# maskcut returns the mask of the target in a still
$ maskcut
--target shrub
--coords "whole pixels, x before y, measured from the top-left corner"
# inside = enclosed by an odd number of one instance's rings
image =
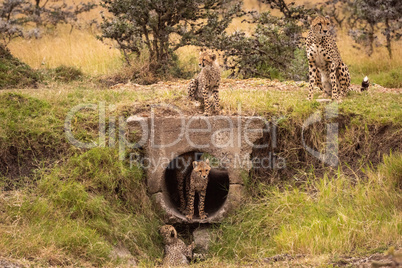
[[[38,82],[42,81],[42,76],[36,71],[32,69],[27,65],[23,63],[16,58],[12,56],[9,50],[0,44],[0,89],[4,88],[19,87],[36,87]]]
[[[251,19],[248,23],[256,23],[256,28],[254,32],[251,36],[242,31],[238,31],[231,34],[225,34],[214,37],[212,40],[199,40],[193,44],[202,45],[219,50],[223,51],[224,64],[226,69],[230,70],[231,74],[228,76],[245,78],[258,77],[263,77],[285,79],[287,78],[300,80],[306,78],[307,70],[305,67],[307,63],[307,59],[299,47],[302,40],[302,33],[307,29],[307,15],[312,13],[312,10],[308,10],[301,6],[297,6],[293,3],[287,4],[280,0],[268,1],[273,9],[278,9],[282,12],[282,16],[274,16],[269,12],[258,14],[250,12]],[[300,68],[290,68],[296,63]]]
[[[62,65],[56,68],[52,69],[49,70],[49,74],[52,79],[57,80],[64,82],[68,82],[80,79],[84,76],[81,70],[74,67]]]

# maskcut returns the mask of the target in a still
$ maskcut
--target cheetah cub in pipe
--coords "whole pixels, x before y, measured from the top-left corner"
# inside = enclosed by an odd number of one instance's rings
[[[196,79],[192,79],[188,87],[188,94],[190,100],[195,100],[199,101],[204,104],[204,115],[211,115],[214,109],[218,115],[220,113],[219,94],[218,88],[219,89],[221,74],[219,66],[216,62],[216,55],[205,51],[200,53],[199,60],[199,65],[202,69]]]
[[[182,240],[177,237],[177,232],[172,225],[165,225],[160,227],[159,231],[163,239],[165,245],[163,263],[164,266],[181,266],[189,264],[189,260],[188,259],[192,260],[192,252],[194,248],[194,241],[191,245],[187,246]]]
[[[206,191],[208,183],[208,178],[211,168],[209,164],[209,158],[208,160],[196,162],[198,161],[193,161],[193,169],[191,173],[190,180],[188,195],[187,209],[188,215],[187,213],[186,218],[191,222],[194,214],[194,203],[195,193],[199,193],[199,215],[201,220],[206,219],[208,215],[204,212]]]

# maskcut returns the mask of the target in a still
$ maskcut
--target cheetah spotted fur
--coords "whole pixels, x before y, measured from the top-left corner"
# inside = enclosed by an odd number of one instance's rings
[[[347,95],[346,94],[350,85],[350,74],[347,66],[342,60],[333,35],[330,31],[331,26],[330,19],[326,17],[319,16],[312,21],[310,30],[306,39],[307,55],[309,63],[309,92],[308,99],[311,100],[313,96],[313,88],[314,84],[317,86],[333,99],[339,100],[341,96]]]
[[[219,93],[218,89],[220,84],[221,74],[219,66],[216,62],[216,55],[206,51],[200,52],[199,61],[199,65],[202,69],[196,79],[192,79],[188,87],[188,91],[189,99],[198,101],[203,102],[204,106],[204,115],[211,115],[213,108],[219,114],[220,110],[219,99]]]
[[[203,161],[193,161],[193,169],[191,173],[190,180],[188,195],[187,212],[186,218],[191,222],[194,214],[194,202],[195,194],[198,193],[199,197],[199,215],[201,220],[206,219],[208,215],[204,212],[206,191],[208,183],[208,178],[211,168],[209,164],[209,159]]]
[[[192,258],[192,252],[194,248],[194,241],[191,245],[187,246],[182,240],[177,237],[177,232],[172,225],[165,225],[159,228],[160,233],[163,239],[165,246],[164,251],[165,249],[165,254],[163,260],[163,266],[181,266],[189,264],[189,260],[187,260]]]

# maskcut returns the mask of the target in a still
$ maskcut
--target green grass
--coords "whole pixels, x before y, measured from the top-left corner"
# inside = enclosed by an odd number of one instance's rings
[[[385,87],[392,88],[402,88],[402,68],[400,67],[391,68],[387,70],[372,70],[369,68],[363,68],[363,71],[359,68],[355,68],[351,65],[351,82],[355,84],[361,84],[363,77],[367,75],[371,83],[378,84]]]
[[[136,167],[131,169],[123,162],[119,160],[117,150],[106,148],[94,148],[83,154],[71,157],[66,163],[56,166],[49,171],[43,170],[38,176],[37,185],[19,191],[12,197],[0,205],[3,212],[0,219],[8,228],[0,230],[0,250],[2,254],[28,258],[31,257],[41,264],[74,265],[90,264],[95,265],[116,264],[123,261],[113,255],[113,247],[124,247],[135,257],[136,261],[144,263],[153,263],[161,258],[159,234],[155,232],[160,224],[159,220],[146,193],[141,170]]]
[[[402,215],[401,206],[402,195],[400,189],[395,184],[402,176],[402,155],[398,154],[385,158],[385,163],[379,167],[379,172],[371,171],[367,181],[357,180],[346,177],[340,174],[336,177],[313,178],[297,187],[290,183],[286,183],[281,188],[262,185],[262,192],[260,197],[250,200],[238,211],[227,219],[214,231],[216,238],[210,254],[216,259],[222,259],[230,263],[249,262],[282,253],[316,255],[329,254],[333,256],[346,255],[362,255],[375,252],[382,252],[391,245],[402,246]],[[388,176],[390,171],[394,176]]]
[[[19,87],[27,87],[34,86],[42,80],[42,76],[36,71],[32,69],[26,64],[22,62],[10,54],[11,53],[0,44],[0,89],[6,88]]]
[[[161,261],[163,248],[157,229],[162,224],[160,216],[147,195],[142,171],[135,167],[131,169],[126,162],[120,161],[118,148],[109,148],[109,135],[106,131],[106,148],[81,149],[71,146],[65,138],[64,121],[69,110],[79,104],[95,104],[96,110],[82,109],[73,117],[72,126],[74,137],[85,142],[99,142],[99,109],[105,109],[106,127],[111,117],[129,116],[139,107],[147,110],[146,105],[165,103],[175,105],[187,113],[194,113],[194,106],[186,100],[186,80],[140,87],[108,89],[85,79],[67,84],[51,81],[37,89],[21,89],[5,90],[0,93],[0,168],[0,187],[13,190],[0,193],[0,256],[30,259],[37,265],[104,266],[123,265],[127,260],[116,258],[115,249],[121,247],[126,248],[138,263],[153,266]],[[402,158],[399,152],[393,152],[376,171],[370,171],[363,181],[358,176],[348,177],[341,172],[336,176],[325,174],[316,178],[309,165],[295,172],[305,172],[310,179],[297,187],[290,181],[284,182],[281,187],[268,186],[254,178],[249,187],[257,187],[258,194],[248,198],[243,207],[214,230],[215,240],[208,264],[234,265],[259,259],[281,253],[326,254],[332,257],[343,254],[363,255],[381,251],[390,245],[401,246],[401,196]],[[291,134],[308,117],[315,112],[325,110],[325,104],[306,101],[307,89],[279,90],[272,88],[274,82],[262,79],[252,79],[244,81],[224,80],[221,86],[221,100],[224,115],[238,112],[239,104],[244,115],[285,116],[278,126]],[[340,146],[354,146],[355,139],[370,126],[392,126],[396,136],[402,123],[401,94],[385,93],[375,89],[363,94],[351,93],[339,106],[340,117],[347,126]],[[4,169],[4,163],[20,172],[10,177],[10,169]],[[360,165],[365,168],[372,159],[365,159]],[[28,166],[30,173],[23,172]]]

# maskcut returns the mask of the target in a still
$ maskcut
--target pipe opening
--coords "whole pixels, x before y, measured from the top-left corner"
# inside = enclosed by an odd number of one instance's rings
[[[204,159],[202,152],[188,152],[177,157],[171,161],[165,171],[164,195],[167,200],[166,204],[180,214],[184,216],[180,210],[180,194],[178,188],[178,178],[183,177],[184,181],[183,194],[187,203],[187,196],[186,189],[193,167],[192,162]],[[208,217],[210,217],[220,210],[226,201],[229,189],[229,177],[227,169],[217,169],[212,166],[212,168],[209,174],[209,180],[206,193],[205,202],[205,212],[208,213]],[[199,219],[199,210],[198,212],[199,197],[196,193],[194,203],[194,219]]]

